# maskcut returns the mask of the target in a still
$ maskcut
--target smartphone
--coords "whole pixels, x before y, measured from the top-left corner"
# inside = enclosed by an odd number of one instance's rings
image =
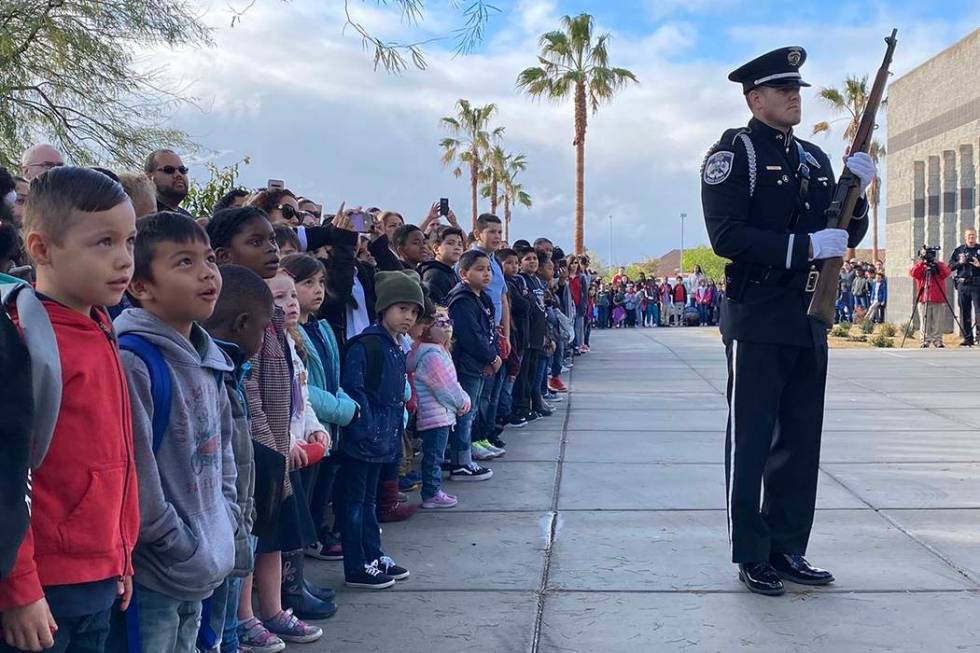
[[[271,190],[272,189],[285,189],[284,180],[272,179],[268,179],[266,188]]]
[[[440,198],[439,203],[439,215],[444,217],[448,216],[449,210],[449,202],[448,198]]]
[[[373,216],[364,212],[353,212],[348,216],[351,220],[354,231],[361,233],[367,233],[371,232],[373,224]]]

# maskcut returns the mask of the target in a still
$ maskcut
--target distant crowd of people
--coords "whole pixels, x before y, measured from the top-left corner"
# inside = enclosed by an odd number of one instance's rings
[[[695,266],[694,271],[686,275],[675,269],[673,277],[647,277],[644,272],[639,272],[635,280],[630,278],[622,265],[616,274],[607,282],[599,280],[589,292],[594,298],[593,322],[597,328],[620,328],[686,326],[713,326],[718,324],[725,291],[724,284],[720,284],[705,275],[700,266]]]

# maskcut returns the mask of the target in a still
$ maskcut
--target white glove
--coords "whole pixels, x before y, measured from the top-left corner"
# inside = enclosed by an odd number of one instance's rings
[[[847,157],[845,163],[847,168],[859,178],[861,183],[861,195],[863,196],[868,186],[877,175],[877,169],[875,164],[869,154],[863,152],[859,152]]]
[[[810,242],[812,253],[810,260],[824,259],[838,257],[842,257],[845,253],[847,248],[848,232],[843,229],[833,229],[829,228],[810,234]]]

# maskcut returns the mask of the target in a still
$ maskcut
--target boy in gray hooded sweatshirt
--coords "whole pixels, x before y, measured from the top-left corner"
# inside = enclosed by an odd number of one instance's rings
[[[115,320],[131,395],[140,504],[140,533],[134,556],[135,578],[134,598],[124,624],[114,624],[132,634],[138,624],[138,648],[145,653],[194,653],[204,599],[210,596],[232,570],[235,562],[235,534],[241,523],[241,510],[236,501],[236,466],[232,448],[233,418],[228,397],[220,380],[234,368],[229,358],[197,323],[211,315],[221,288],[221,278],[207,234],[190,217],[162,211],[139,220],[134,250],[135,272],[127,293],[138,308],[128,309]],[[147,342],[161,356],[170,379],[169,419],[162,423],[160,386],[165,386],[146,359]],[[130,635],[129,650],[136,648]]]

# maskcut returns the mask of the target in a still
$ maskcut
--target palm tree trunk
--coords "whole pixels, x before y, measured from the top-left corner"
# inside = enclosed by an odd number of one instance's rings
[[[474,159],[470,162],[471,190],[471,199],[472,221],[471,230],[475,232],[477,223],[478,211],[478,170],[479,162],[474,151]]]
[[[498,187],[498,183],[495,175],[491,182],[491,189],[490,200],[491,208],[490,213],[496,215],[497,213],[498,200],[497,193]]]
[[[585,163],[585,139],[587,115],[585,85],[579,81],[576,85],[575,104],[575,144],[576,148],[575,215],[574,250],[577,255],[584,254],[584,185]]]
[[[510,203],[510,196],[505,191],[504,200],[504,241],[509,244],[510,243],[509,234],[509,228],[511,216]]]

